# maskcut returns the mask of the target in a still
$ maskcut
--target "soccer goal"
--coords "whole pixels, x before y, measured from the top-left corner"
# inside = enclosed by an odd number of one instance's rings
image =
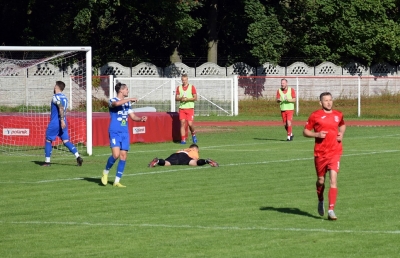
[[[195,116],[234,116],[238,115],[238,83],[237,76],[223,78],[189,78],[189,83],[195,86],[197,90],[198,99],[195,104]],[[179,102],[175,102],[175,93],[177,86],[181,84],[181,78],[148,78],[138,77],[136,78],[129,77],[125,78],[114,78],[114,85],[119,82],[126,84],[129,88],[129,95],[138,99],[135,108],[153,107],[160,112],[174,112],[178,110]]]
[[[91,47],[8,47],[0,46],[0,154],[44,156],[45,133],[50,117],[50,103],[52,98],[55,81],[62,81],[67,85],[63,92],[69,100],[69,104],[67,115],[70,139],[80,153],[92,155],[92,52]],[[59,139],[53,143],[52,156],[63,155],[72,155],[63,145]],[[72,76],[74,83],[69,83]]]

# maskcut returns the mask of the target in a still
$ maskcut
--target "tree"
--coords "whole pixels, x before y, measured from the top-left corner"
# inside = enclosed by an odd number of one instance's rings
[[[245,0],[245,13],[248,18],[252,20],[248,28],[247,37],[246,41],[252,46],[250,53],[258,59],[261,64],[267,62],[278,63],[281,57],[285,52],[285,45],[288,40],[285,28],[282,27],[279,22],[277,16],[274,12],[274,8],[267,8],[261,4],[259,0]]]

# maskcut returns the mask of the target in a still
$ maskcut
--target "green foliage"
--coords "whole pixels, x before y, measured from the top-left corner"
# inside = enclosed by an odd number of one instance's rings
[[[252,19],[252,23],[249,24],[246,41],[254,47],[249,52],[258,59],[260,63],[271,62],[277,64],[280,60],[280,58],[285,51],[284,45],[288,39],[285,29],[280,25],[276,15],[272,12],[267,12],[266,8],[257,0],[246,0],[245,12],[249,19]]]
[[[398,196],[398,174],[399,136],[397,127],[348,127],[344,140],[344,154],[342,158],[338,180],[339,192],[335,210],[339,220],[333,222],[317,215],[317,199],[315,191],[315,174],[313,162],[313,140],[301,136],[302,127],[294,127],[295,138],[293,142],[287,142],[283,127],[244,127],[197,128],[201,157],[214,159],[221,164],[217,169],[209,166],[197,167],[182,166],[148,168],[147,164],[155,157],[164,158],[182,146],[171,143],[135,144],[131,146],[121,183],[128,187],[122,189],[100,185],[100,177],[110,152],[109,147],[95,147],[93,156],[84,158],[83,167],[76,167],[74,156],[53,158],[51,167],[39,167],[44,157],[18,157],[0,154],[3,177],[1,182],[0,223],[0,257],[269,257],[319,257],[324,254],[329,257],[397,257],[399,252],[400,205],[388,205],[388,200],[396,200]],[[114,180],[116,163],[110,173],[109,182]],[[386,172],[377,174],[384,167]],[[324,193],[327,199],[328,185]]]

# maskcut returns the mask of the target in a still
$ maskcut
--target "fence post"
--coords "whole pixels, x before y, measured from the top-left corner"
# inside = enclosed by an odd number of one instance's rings
[[[361,115],[361,83],[360,76],[358,76],[358,117],[362,116]]]

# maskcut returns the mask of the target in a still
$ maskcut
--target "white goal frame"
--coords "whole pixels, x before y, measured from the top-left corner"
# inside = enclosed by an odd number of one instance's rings
[[[196,88],[198,92],[198,101],[202,100],[207,102],[222,113],[229,116],[236,116],[239,114],[238,95],[238,76],[231,76],[229,77],[202,78],[198,77],[189,78],[189,84],[193,84]],[[142,77],[116,77],[114,80],[114,86],[119,82],[127,84],[130,90],[130,96],[138,98],[137,106],[141,106],[141,103],[146,103],[146,100],[152,100],[153,94],[157,91],[163,90],[168,91],[168,94],[161,97],[157,100],[168,101],[169,103],[169,112],[176,112],[176,108],[177,104],[175,100],[175,93],[177,86],[181,84],[181,78],[164,78]],[[230,102],[229,108],[223,108],[213,101],[219,98],[216,96],[212,96],[214,86],[215,90],[220,90],[219,94],[224,96],[223,98],[225,101],[228,97]],[[223,89],[217,87],[220,87],[216,85],[208,85],[212,87],[205,88],[201,82],[207,82],[212,83],[218,81],[222,83],[226,89],[225,94]],[[115,97],[115,91],[110,91],[110,98]],[[144,90],[144,93],[138,91]],[[143,89],[147,87],[147,91]],[[195,105],[195,113],[196,111],[196,103]]]
[[[86,86],[87,84],[86,91],[86,117],[87,115],[86,124],[86,131],[87,135],[86,144],[86,150],[88,155],[91,156],[93,152],[92,131],[92,48],[88,46],[83,46],[75,47],[71,46],[59,47],[45,46],[41,47],[37,46],[0,46],[0,51],[82,51],[86,52]]]

